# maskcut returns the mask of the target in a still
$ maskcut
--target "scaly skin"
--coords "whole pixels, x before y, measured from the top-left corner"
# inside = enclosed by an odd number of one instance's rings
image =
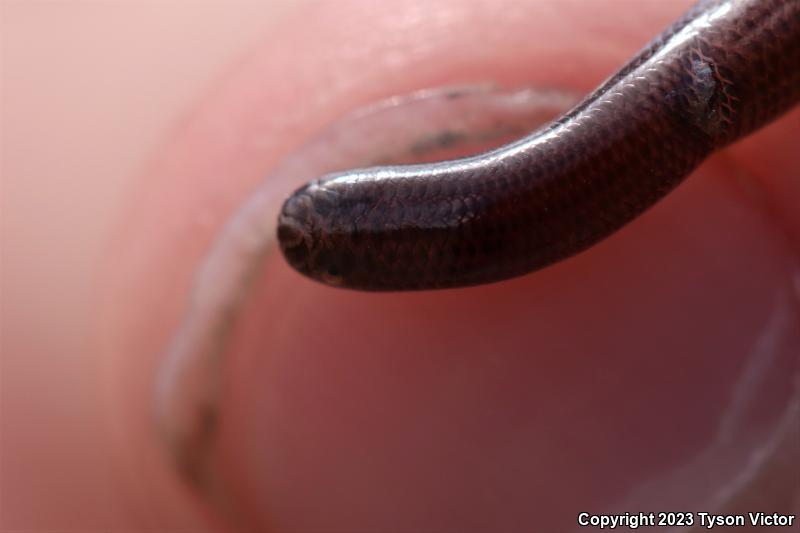
[[[283,253],[292,266],[305,275],[331,285],[364,290],[417,290],[467,286],[497,281],[525,274],[580,252],[620,229],[672,190],[711,153],[752,132],[793,107],[800,98],[800,0],[714,0],[699,3],[578,106],[557,121],[519,141],[485,154],[448,162],[357,170],[323,177],[296,191],[285,203],[278,220],[278,237]]]

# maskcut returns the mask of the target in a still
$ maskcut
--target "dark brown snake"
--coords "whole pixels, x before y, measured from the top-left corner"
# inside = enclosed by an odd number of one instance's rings
[[[514,143],[480,155],[441,163],[368,168],[329,175],[301,187],[286,201],[279,216],[277,233],[282,251],[290,264],[302,274],[331,285],[364,290],[421,290],[477,285],[522,275],[578,253],[617,231],[673,189],[711,153],[750,133],[792,108],[800,98],[800,0],[713,0],[700,2],[575,108],[551,124]]]

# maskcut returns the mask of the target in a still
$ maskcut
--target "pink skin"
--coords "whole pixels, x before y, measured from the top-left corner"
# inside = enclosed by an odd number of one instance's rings
[[[579,512],[618,508],[642,482],[655,483],[652,493],[637,490],[638,505],[625,510],[673,510],[663,502],[682,502],[668,476],[715,445],[742,374],[760,345],[778,337],[778,353],[763,379],[772,386],[747,401],[757,415],[743,417],[734,435],[767,433],[791,395],[789,376],[798,371],[796,312],[800,185],[795,178],[800,117],[797,111],[706,163],[674,194],[616,237],[571,261],[512,282],[468,290],[405,295],[369,295],[323,288],[291,272],[279,256],[269,258],[225,356],[222,424],[213,461],[214,480],[194,493],[175,475],[153,428],[153,381],[167,340],[179,321],[193,273],[221,225],[269,170],[317,131],[346,112],[388,96],[423,88],[492,80],[508,86],[537,85],[589,91],[674,18],[689,2],[633,3],[607,10],[607,3],[425,2],[408,0],[392,6],[371,1],[327,2],[299,8],[281,29],[262,42],[203,101],[146,173],[107,257],[103,301],[96,311],[112,434],[132,527],[223,527],[234,513],[242,524],[280,530],[338,529],[567,530]],[[756,443],[736,445],[715,469],[704,463],[690,483],[725,484]],[[696,504],[710,492],[697,488]]]
[[[213,483],[199,503],[235,512],[243,525],[272,525],[279,529],[466,528],[565,527],[579,510],[614,508],[640,483],[663,477],[710,446],[743,366],[774,313],[785,313],[777,295],[792,291],[792,227],[772,195],[789,181],[779,147],[753,166],[745,151],[757,137],[706,164],[688,184],[642,220],[605,245],[561,266],[513,282],[469,291],[380,297],[327,289],[297,277],[277,256],[270,258],[226,355],[222,422]],[[368,5],[346,17],[326,3],[273,37],[228,79],[166,150],[152,172],[152,193],[144,193],[115,255],[111,277],[129,286],[114,295],[111,309],[129,329],[124,336],[108,338],[120,368],[121,418],[128,429],[135,420],[143,438],[124,452],[168,498],[184,491],[164,466],[163,451],[153,437],[148,400],[162,347],[179,317],[190,276],[221,222],[278,159],[340,113],[386,96],[419,88],[491,79],[509,85],[524,83],[588,89],[679,11],[651,7],[635,13],[649,22],[616,26],[635,28],[613,47],[588,47],[563,28],[566,20],[604,36],[600,13],[528,6],[537,16],[511,15],[492,3],[427,7],[405,4],[391,16]],[[789,137],[794,116],[761,135]],[[180,514],[181,506],[157,504],[164,515]],[[673,492],[666,483],[654,501],[669,501]],[[737,167],[744,167],[744,186],[730,177]],[[287,63],[286,48],[306,52]]]

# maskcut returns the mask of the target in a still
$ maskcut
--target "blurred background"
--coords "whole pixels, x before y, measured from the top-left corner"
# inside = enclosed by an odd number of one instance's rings
[[[0,105],[0,188],[0,252],[2,256],[0,284],[0,530],[106,530],[126,525],[107,441],[97,437],[104,431],[104,400],[97,386],[97,366],[93,353],[89,306],[94,305],[94,281],[103,251],[142,171],[158,145],[164,142],[204,91],[280,20],[293,2],[285,0],[253,1],[177,0],[1,0],[0,5],[1,70]]]
[[[792,383],[800,370],[797,152],[800,113],[795,112],[710,161],[662,204],[602,245],[534,276],[471,290],[383,297],[337,291],[300,279],[278,257],[268,262],[226,362],[225,416],[213,465],[226,476],[228,493],[211,483],[192,493],[168,465],[152,424],[153,376],[183,307],[194,268],[226,218],[276,163],[352,109],[424,88],[492,82],[510,87],[533,86],[587,93],[683,11],[690,0],[640,2],[636,0],[395,0],[387,3],[368,0],[0,0],[0,530],[8,531],[204,530],[231,526],[211,519],[210,502],[263,526],[257,531],[568,530],[579,511],[677,511],[705,503],[749,466],[772,434],[785,446],[798,426],[784,423],[798,397]],[[800,509],[800,474],[778,463],[779,480],[782,509]]]

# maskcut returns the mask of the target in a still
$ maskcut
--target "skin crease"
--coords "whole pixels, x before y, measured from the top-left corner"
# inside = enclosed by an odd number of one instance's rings
[[[704,426],[719,417],[720,397],[736,376],[728,345],[719,344],[734,322],[737,330],[726,342],[744,344],[761,328],[775,292],[791,270],[800,222],[792,208],[800,197],[792,140],[800,133],[797,111],[707,163],[669,200],[615,241],[562,267],[496,287],[456,293],[378,299],[322,289],[290,272],[277,256],[268,266],[234,343],[219,456],[251,518],[285,531],[315,524],[376,524],[385,516],[406,516],[412,528],[426,515],[435,525],[490,524],[500,509],[520,527],[528,515],[512,511],[544,500],[548,509],[564,506],[568,489],[576,500],[601,492],[617,493],[642,475],[679,462],[701,444]],[[328,3],[302,8],[211,91],[143,176],[104,265],[102,304],[95,309],[98,331],[97,361],[102,361],[119,472],[128,502],[121,514],[135,528],[199,527],[208,515],[169,471],[153,437],[147,409],[159,350],[179,316],[192,269],[225,217],[277,160],[341,113],[385,96],[424,87],[491,79],[511,85],[528,82],[590,90],[685,8],[688,2],[636,4],[635,8],[607,10],[605,4],[457,2],[402,2],[390,9],[370,2]],[[688,338],[658,337],[675,360],[685,364],[699,338],[720,360],[705,360],[688,383],[670,359],[647,361],[653,331],[627,326],[636,313],[690,332]],[[618,437],[625,425],[653,417],[681,419],[680,430],[663,439],[651,426],[639,426],[640,443]],[[619,372],[606,378],[620,385],[605,399],[587,398],[598,362]],[[557,447],[582,448],[588,463],[580,470],[566,468]],[[370,515],[345,504],[333,480],[360,498],[372,497]],[[588,410],[595,401],[592,426],[568,436],[569,421]],[[562,342],[575,329],[574,305],[584,305],[578,322],[588,342]],[[635,385],[644,371],[666,376],[650,387]],[[372,336],[347,342],[353,322]],[[533,335],[540,350],[534,358],[527,348]],[[553,447],[534,433],[562,438]],[[629,253],[644,247],[649,253],[634,260]],[[475,479],[496,492],[476,492]],[[328,483],[309,483],[321,471]],[[637,299],[644,289],[656,287],[644,300]],[[320,335],[307,335],[309,319]],[[469,347],[478,342],[490,358]],[[419,493],[431,508],[420,510]]]
[[[600,250],[557,268],[507,284],[466,292],[377,299],[327,290],[297,278],[277,256],[268,264],[229,353],[224,427],[218,454],[245,520],[280,530],[326,528],[435,527],[475,528],[554,527],[582,501],[609,505],[642,476],[684,461],[709,438],[704,429],[718,419],[725,397],[743,363],[741,348],[754,340],[791,268],[786,213],[763,214],[752,206],[751,193],[730,181],[739,160],[730,155],[711,160],[664,207]],[[190,271],[216,228],[197,226],[198,214],[208,214],[218,224],[279,156],[342,112],[389,95],[419,88],[489,78],[511,85],[524,81],[589,90],[684,9],[647,5],[612,26],[602,6],[535,5],[454,2],[430,8],[401,3],[388,19],[372,6],[351,6],[351,17],[323,4],[297,29],[279,34],[226,83],[155,167],[152,179],[159,183],[134,217],[142,223],[124,243],[142,246],[119,257],[132,279],[161,279],[150,287],[135,285],[123,298],[134,298],[147,312],[133,328],[133,338],[147,339],[135,354],[155,354],[178,314]],[[762,153],[775,158],[750,165],[761,194],[789,180],[786,143],[797,123],[795,114],[763,135],[781,148]],[[139,398],[147,397],[154,360],[136,378],[127,371],[129,410],[147,427]],[[677,429],[665,435],[642,420],[679,418]],[[563,449],[583,449],[584,469],[575,468]],[[612,372],[604,378],[618,386],[597,388],[596,363]],[[604,45],[589,47],[574,39],[584,29]],[[154,449],[138,458],[155,470],[161,454]],[[302,70],[280,50],[303,50]],[[585,336],[565,344],[577,318]],[[549,511],[536,517],[525,511],[533,500]],[[628,427],[638,427],[641,444],[624,437]],[[291,113],[271,114],[299,102],[305,105]],[[662,378],[648,385],[636,377],[656,374]],[[533,357],[528,347],[532,337],[540,348]],[[169,267],[148,258],[167,256]],[[367,337],[350,335],[354,323]],[[687,336],[669,336],[673,328],[688,332]],[[741,328],[727,334],[734,319]],[[587,433],[571,428],[579,420]],[[360,45],[351,44],[356,27]]]

